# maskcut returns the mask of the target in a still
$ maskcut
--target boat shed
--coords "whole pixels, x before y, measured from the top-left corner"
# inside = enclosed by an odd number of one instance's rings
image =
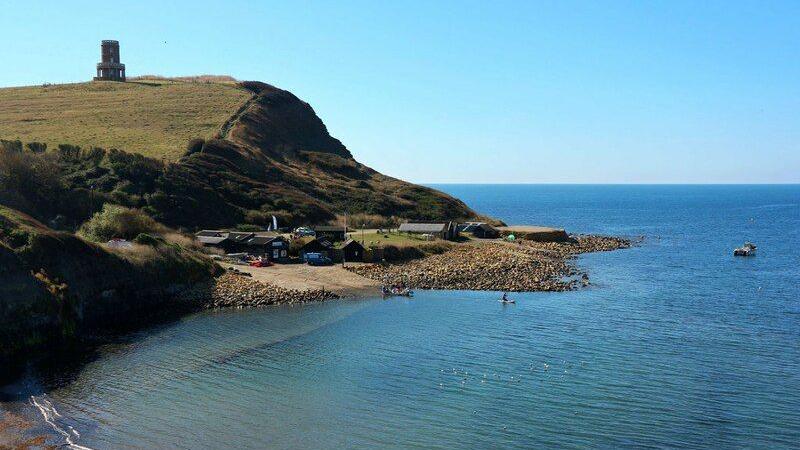
[[[402,233],[417,234],[421,235],[428,234],[444,240],[453,240],[457,235],[456,225],[452,222],[426,223],[407,222],[400,225],[398,231]]]
[[[359,242],[349,238],[348,240],[336,246],[337,258],[344,258],[345,261],[352,262],[360,262],[364,260],[365,254],[365,248]]]
[[[299,255],[302,260],[306,262],[306,254],[311,253],[319,253],[327,257],[332,258],[332,254],[334,249],[332,244],[329,240],[325,239],[316,238],[311,240],[301,247],[299,251]]]
[[[500,231],[494,227],[486,223],[480,222],[468,222],[459,226],[461,232],[472,234],[475,238],[490,239],[498,238],[500,235]]]
[[[265,257],[273,262],[284,262],[288,260],[289,241],[285,237],[278,235],[255,235],[246,242],[249,253]]]

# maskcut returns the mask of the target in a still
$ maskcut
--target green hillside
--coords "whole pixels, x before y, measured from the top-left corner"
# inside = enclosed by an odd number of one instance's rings
[[[187,142],[194,138],[209,138],[219,131],[220,127],[252,94],[233,83],[188,82],[169,80],[143,80],[124,83],[100,82],[0,89],[0,139],[45,142],[51,148],[67,143],[87,148],[94,146],[119,149],[169,161],[177,160],[185,150]]]
[[[247,225],[265,228],[276,217],[283,227],[329,222],[346,213],[373,216],[377,222],[390,217],[423,220],[448,220],[472,218],[476,214],[462,202],[441,192],[386,176],[356,161],[344,144],[332,136],[309,104],[277,86],[251,81],[238,82],[204,78],[195,80],[151,79],[123,83],[101,82],[52,86],[0,89],[0,203],[32,215],[46,224],[55,219],[72,230],[107,202],[144,210],[155,219],[170,226],[190,229]],[[47,151],[24,145],[35,141],[48,143]]]

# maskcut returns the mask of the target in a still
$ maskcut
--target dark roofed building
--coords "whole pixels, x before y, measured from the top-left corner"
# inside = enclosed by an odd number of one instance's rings
[[[499,238],[500,234],[499,230],[490,225],[486,223],[478,223],[469,231],[474,236],[478,238],[490,239]]]
[[[337,253],[337,258],[344,258],[345,261],[354,262],[360,262],[364,260],[365,252],[365,248],[358,242],[352,239],[349,239],[336,247]]]
[[[282,236],[276,235],[270,235],[257,235],[250,238],[246,242],[248,253],[256,254],[260,256],[265,257],[274,262],[283,262],[288,260],[289,241]]]
[[[205,246],[220,248],[227,253],[246,253],[266,257],[270,260],[280,262],[288,259],[289,241],[284,237],[274,233],[231,232],[222,230],[202,230],[195,235],[198,242]]]
[[[318,226],[313,228],[317,238],[325,238],[333,242],[346,241],[346,231],[345,227],[339,226]]]
[[[303,261],[306,261],[306,254],[311,253],[319,253],[327,257],[332,258],[333,244],[329,240],[325,239],[316,238],[311,240],[301,247],[299,251],[299,255]]]
[[[456,226],[453,222],[429,223],[420,223],[408,222],[400,225],[397,231],[412,234],[428,234],[440,239],[451,240],[457,236]]]

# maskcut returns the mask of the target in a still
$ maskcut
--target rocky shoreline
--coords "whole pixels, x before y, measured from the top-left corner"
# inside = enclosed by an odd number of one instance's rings
[[[303,290],[287,289],[261,281],[256,281],[246,276],[228,271],[215,279],[199,284],[179,295],[177,300],[182,303],[197,305],[206,308],[251,307],[258,307],[274,305],[293,304],[322,301],[341,298],[336,294],[326,289],[311,289]]]
[[[459,245],[444,253],[406,262],[361,265],[346,267],[349,271],[369,279],[392,284],[404,284],[416,289],[470,290],[524,292],[539,291],[567,291],[591,284],[587,274],[577,269],[573,262],[576,254],[614,250],[631,247],[631,240],[614,237],[586,235],[573,237],[569,242],[537,242],[524,240],[512,243],[498,241]],[[186,290],[178,296],[178,303],[203,308],[256,307],[324,301],[341,298],[338,294],[327,289],[288,289],[263,280],[254,280],[250,274],[228,269],[225,274]]]
[[[444,253],[409,262],[376,264],[347,268],[353,272],[365,277],[393,284],[401,283],[416,289],[483,290],[519,292],[542,291],[566,291],[589,285],[588,274],[578,270],[572,262],[576,254],[603,251],[608,251],[631,247],[631,241],[623,238],[603,236],[583,235],[574,237],[568,242],[534,242],[530,241],[506,242],[487,242],[471,245],[460,245]]]

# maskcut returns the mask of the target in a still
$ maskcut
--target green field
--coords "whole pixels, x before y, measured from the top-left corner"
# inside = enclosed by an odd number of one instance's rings
[[[382,245],[409,246],[416,246],[436,241],[429,241],[416,236],[407,234],[394,232],[382,233],[376,233],[376,230],[373,229],[369,230],[364,230],[363,236],[360,230],[348,233],[348,236],[360,242],[364,241],[367,246],[371,244]]]
[[[213,83],[160,80],[124,82],[99,82],[0,89],[0,139],[20,140],[24,143],[35,141],[47,143],[49,148],[54,148],[59,144],[72,144],[87,148],[93,146],[118,149],[173,161],[182,155],[190,138],[211,138],[226,120],[250,97],[250,93],[231,83]]]

